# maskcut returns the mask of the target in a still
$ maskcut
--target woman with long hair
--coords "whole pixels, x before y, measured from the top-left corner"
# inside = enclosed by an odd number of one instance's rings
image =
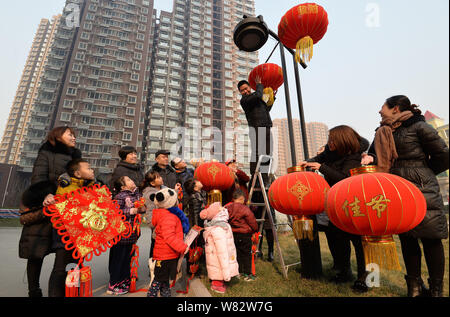
[[[407,275],[405,275],[409,297],[430,295],[437,298],[442,296],[445,259],[443,245],[441,240],[448,238],[448,226],[439,184],[435,176],[449,169],[449,150],[447,145],[432,126],[426,123],[425,119],[417,105],[411,104],[409,98],[403,95],[388,98],[379,112],[382,119],[380,126],[376,131],[375,138],[368,155],[363,155],[362,164],[373,164],[373,155],[377,156],[379,170],[397,175],[406,179],[416,185],[424,195],[427,203],[427,210],[424,220],[416,227],[410,231],[399,235]],[[428,269],[430,291],[426,289],[421,277],[421,262],[422,254],[419,242],[419,238],[422,243],[425,258]]]
[[[330,130],[327,144],[322,152],[307,162],[302,162],[301,165],[308,167],[323,174],[327,182],[331,186],[350,176],[350,170],[360,166],[362,153],[367,150],[369,146],[369,142],[360,136],[355,130],[350,127],[345,125],[341,125]],[[366,271],[366,267],[362,245],[361,236],[348,233],[341,230],[329,222],[328,227],[325,231],[329,247],[334,260],[334,266],[337,272],[336,276],[331,280],[336,283],[344,283],[350,281],[352,277],[350,262],[351,251],[350,242],[353,244],[357,262],[357,279],[354,283],[353,287],[354,291],[365,292],[368,290],[365,280],[367,275]]]

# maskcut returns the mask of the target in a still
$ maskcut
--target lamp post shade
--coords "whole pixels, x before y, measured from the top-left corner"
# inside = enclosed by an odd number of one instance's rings
[[[198,166],[194,174],[194,178],[200,181],[203,185],[204,190],[209,191],[208,204],[209,205],[212,203],[217,201],[222,202],[222,196],[221,192],[230,188],[234,183],[234,176],[230,168],[224,164],[217,162],[207,162],[209,163],[204,163]]]
[[[250,52],[254,52],[260,49],[267,42],[269,35],[269,31],[266,25],[263,20],[262,16],[254,17],[248,17],[244,15],[244,19],[236,25],[234,32],[233,38],[234,42],[239,49],[243,51]]]
[[[297,51],[296,58],[298,63],[302,59],[309,62],[313,54],[313,45],[319,42],[325,34],[328,28],[328,15],[323,7],[314,3],[304,3],[291,8],[282,18],[278,27],[278,35],[282,43],[286,46]]]
[[[326,209],[330,221],[337,227],[344,231],[354,234],[363,236],[363,241],[366,245],[366,252],[370,244],[381,246],[394,242],[390,235],[404,233],[419,225],[425,216],[427,206],[422,192],[412,183],[396,175],[377,172],[374,166],[361,167],[351,171],[352,176],[341,181],[334,185],[328,193]],[[376,263],[394,269],[399,268],[396,263],[389,265],[386,260],[382,260],[383,254],[378,254],[366,259],[367,263]],[[382,251],[387,255],[386,250]]]
[[[264,95],[267,96],[267,101],[265,100],[268,106],[272,106],[274,102],[274,95],[276,95],[278,88],[284,83],[283,72],[282,68],[276,64],[270,63],[266,63],[260,65],[256,67],[250,72],[249,77],[249,84],[252,89],[256,90],[256,85],[255,78],[261,78],[261,84],[265,87],[264,91]]]

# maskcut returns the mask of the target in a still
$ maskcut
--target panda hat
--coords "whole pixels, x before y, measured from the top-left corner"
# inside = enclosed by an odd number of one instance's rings
[[[157,208],[162,209],[168,209],[173,207],[177,205],[178,201],[177,193],[173,189],[169,188],[165,188],[155,193],[154,193],[150,195],[150,200],[154,202]]]

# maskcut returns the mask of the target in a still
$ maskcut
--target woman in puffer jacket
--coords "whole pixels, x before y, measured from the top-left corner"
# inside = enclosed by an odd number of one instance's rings
[[[436,175],[449,169],[449,148],[434,128],[426,122],[417,106],[412,104],[406,96],[395,96],[386,100],[379,113],[382,119],[381,124],[376,133],[374,141],[368,155],[363,157],[362,164],[372,164],[373,160],[370,154],[375,153],[377,157],[379,170],[397,175],[408,180],[418,187],[425,196],[427,207],[425,218],[418,226],[408,232],[399,235],[407,273],[405,277],[408,290],[408,296],[412,297],[428,295],[428,291],[424,286],[421,276],[421,262],[422,254],[418,239],[422,242],[426,263],[428,268],[430,292],[432,297],[441,297],[443,289],[443,280],[445,268],[445,257],[443,245],[441,239],[448,239],[448,225],[444,210],[443,201]]]
[[[239,275],[239,268],[237,260],[237,256],[231,227],[228,222],[229,217],[227,209],[223,207],[217,202],[201,212],[200,217],[205,220],[204,225],[205,229],[203,234],[205,242],[206,266],[207,264],[208,277],[212,280],[211,289],[216,292],[224,294],[226,290],[225,282],[230,281],[232,277]]]

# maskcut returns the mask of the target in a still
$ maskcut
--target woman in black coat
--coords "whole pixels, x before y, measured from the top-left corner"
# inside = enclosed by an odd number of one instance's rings
[[[422,242],[426,262],[429,274],[429,283],[431,296],[441,297],[442,295],[445,260],[443,245],[441,240],[448,238],[448,227],[444,209],[443,201],[436,175],[449,169],[449,148],[434,128],[426,122],[417,106],[412,104],[406,96],[395,96],[386,100],[380,112],[382,119],[381,124],[376,133],[375,140],[369,151],[369,155],[363,157],[362,164],[372,164],[372,155],[377,154],[378,166],[383,171],[392,173],[408,180],[418,187],[425,196],[427,207],[425,218],[417,227],[408,232],[399,235],[407,274],[405,278],[407,283],[408,295],[412,297],[424,295],[426,291],[421,278],[421,261],[422,255],[418,239]]]
[[[19,255],[28,259],[27,266],[29,296],[42,296],[42,292],[39,284],[39,279],[44,256],[52,252],[56,252],[55,261],[49,282],[49,297],[64,297],[65,290],[66,265],[74,261],[70,252],[65,252],[64,246],[58,237],[56,230],[48,230],[52,228],[49,219],[33,224],[24,226],[21,239],[19,246]],[[54,196],[56,189],[59,176],[66,173],[66,167],[67,163],[76,158],[81,158],[81,151],[74,146],[76,140],[74,130],[68,127],[57,127],[49,132],[46,142],[41,146],[34,164],[31,180],[31,185],[35,187],[47,183],[46,186],[48,193],[44,191],[46,195],[41,199],[41,205],[47,206],[55,203]],[[31,249],[38,248],[40,256],[32,253]],[[39,195],[38,191],[34,190],[35,194]],[[51,240],[51,245],[47,242]]]
[[[324,151],[307,162],[302,162],[301,165],[309,167],[322,173],[330,186],[332,186],[342,180],[350,176],[350,170],[357,167],[361,166],[361,154],[368,149],[369,143],[350,127],[343,125],[334,128],[329,131],[329,139]],[[353,289],[360,292],[366,292],[368,289],[365,280],[367,276],[366,267],[362,245],[361,236],[348,233],[341,230],[329,222],[328,228],[325,231],[331,253],[333,257],[337,274],[332,280],[337,283],[343,283],[349,281],[352,275],[350,263],[351,250],[350,241],[354,245],[357,264],[358,273],[357,280],[354,282]]]

